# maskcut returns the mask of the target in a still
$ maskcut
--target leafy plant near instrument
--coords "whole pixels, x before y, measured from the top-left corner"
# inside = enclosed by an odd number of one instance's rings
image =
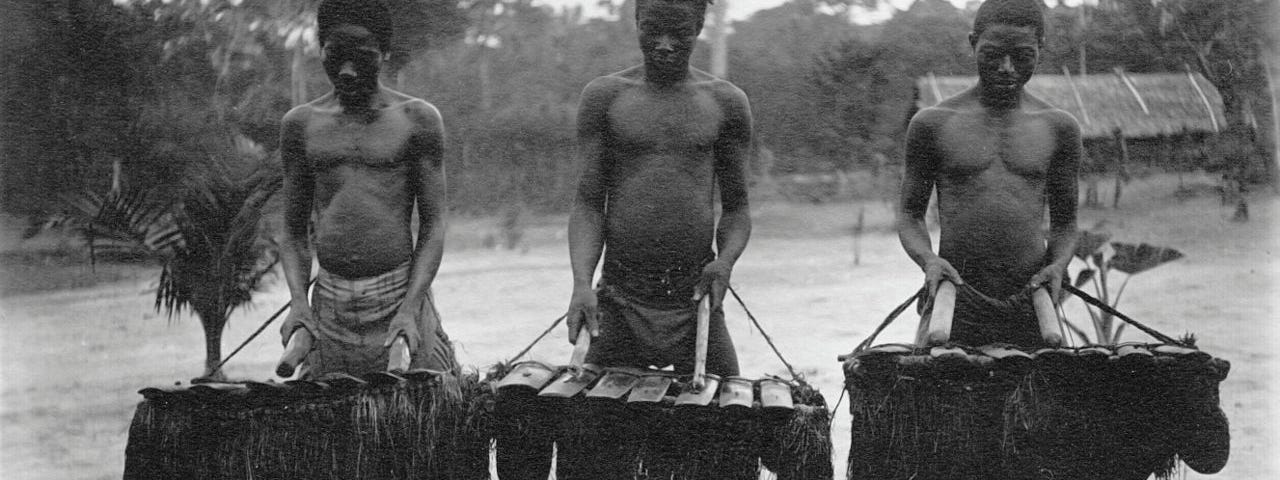
[[[1097,228],[1082,233],[1074,254],[1085,266],[1077,275],[1073,283],[1076,288],[1081,289],[1087,284],[1092,285],[1094,294],[1098,299],[1114,308],[1118,305],[1129,281],[1136,275],[1185,256],[1173,248],[1152,245],[1145,243],[1134,244],[1110,241],[1111,233]],[[1069,321],[1063,322],[1069,329],[1088,343],[1110,345],[1118,343],[1127,323],[1116,324],[1112,314],[1085,304],[1094,329],[1092,338],[1083,329]],[[1115,272],[1123,274],[1119,286],[1113,289],[1112,284],[1116,281]]]

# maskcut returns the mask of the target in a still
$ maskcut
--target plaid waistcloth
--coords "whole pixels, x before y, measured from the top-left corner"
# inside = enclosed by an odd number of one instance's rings
[[[315,337],[314,351],[307,356],[311,375],[316,376],[331,372],[359,374],[385,370],[388,362],[388,349],[384,347],[390,322],[401,307],[410,282],[411,263],[407,262],[383,274],[362,278],[346,278],[320,269],[310,298],[316,324],[312,330]],[[411,352],[411,368],[426,368],[455,372],[457,364],[451,343],[441,327],[432,332],[426,330],[428,322],[432,317],[439,326],[439,316],[428,292],[416,318],[419,330],[424,336],[435,334],[436,340],[431,351],[422,351],[425,341],[419,345],[419,351]]]

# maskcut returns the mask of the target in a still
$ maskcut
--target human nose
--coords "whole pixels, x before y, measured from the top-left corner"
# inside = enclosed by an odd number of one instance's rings
[[[339,76],[346,77],[356,77],[359,75],[356,71],[352,62],[344,62],[341,67],[339,71]]]
[[[1000,66],[1000,71],[1003,73],[1013,73],[1014,69],[1011,57],[1006,55],[1002,58]]]
[[[666,51],[675,51],[674,42],[672,38],[668,35],[661,35],[658,39],[655,46],[655,50]]]

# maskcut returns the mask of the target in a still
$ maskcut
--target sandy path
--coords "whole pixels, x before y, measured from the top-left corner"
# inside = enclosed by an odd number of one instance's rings
[[[0,377],[4,389],[0,401],[0,478],[60,479],[120,478],[128,424],[139,388],[189,379],[201,369],[202,340],[197,321],[185,315],[171,323],[153,312],[147,282],[128,282],[89,289],[0,298]],[[1223,404],[1232,423],[1233,459],[1217,479],[1280,478],[1276,447],[1276,387],[1273,376],[1280,364],[1274,352],[1279,238],[1275,233],[1277,201],[1254,202],[1254,222],[1236,225],[1221,220],[1225,212],[1210,198],[1177,205],[1160,202],[1109,220],[1118,240],[1148,241],[1181,249],[1188,257],[1140,277],[1131,284],[1121,309],[1167,333],[1197,332],[1203,349],[1233,362],[1232,374],[1223,385]],[[848,206],[757,205],[757,234],[735,273],[734,285],[786,355],[834,404],[843,382],[835,356],[849,350],[919,284],[920,278],[892,236],[881,230],[862,239],[860,265],[853,266],[853,242],[845,233],[856,215]],[[563,311],[570,289],[566,250],[554,224],[530,228],[527,253],[450,247],[435,289],[440,309],[463,364],[486,365],[515,353]],[[784,369],[736,305],[725,307],[746,376],[784,373]],[[280,349],[274,326],[226,367],[232,377],[267,379]],[[283,288],[276,284],[257,297],[255,307],[234,315],[225,338],[229,351],[287,298]],[[562,329],[531,352],[532,357],[561,364],[570,354]],[[843,465],[849,439],[849,417],[843,404],[833,422],[837,465]],[[914,331],[913,319],[907,317],[881,335],[881,342],[906,341]],[[887,213],[883,205],[871,205],[867,214],[882,226]],[[1084,227],[1112,212],[1085,212]],[[478,222],[460,222],[455,229],[480,228]],[[1187,478],[1209,478],[1188,472]]]

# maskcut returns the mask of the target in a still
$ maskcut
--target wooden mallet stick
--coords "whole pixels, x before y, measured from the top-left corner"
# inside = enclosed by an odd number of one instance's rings
[[[1054,303],[1046,289],[1042,287],[1033,291],[1032,300],[1042,338],[1047,345],[1054,347],[1062,347],[1064,339],[1061,326]]]
[[[923,347],[942,345],[949,341],[952,328],[956,298],[956,287],[951,281],[943,280],[939,284],[933,299],[931,312],[928,318],[922,318],[920,327],[918,331],[917,345]]]
[[[704,295],[700,301],[698,306],[697,315],[695,356],[694,375],[693,373],[692,385],[695,391],[701,391],[706,385],[706,361],[708,345],[710,313],[710,295]]]
[[[293,376],[298,368],[303,362],[313,347],[314,339],[311,333],[305,328],[298,328],[293,331],[276,368],[276,375],[282,378],[289,378]]]
[[[575,376],[580,374],[584,371],[585,359],[590,348],[591,340],[591,334],[588,329],[585,321],[580,328],[578,334],[571,357],[569,368],[573,371]]]
[[[405,372],[409,370],[411,363],[411,355],[406,338],[402,335],[396,337],[389,349],[389,355],[387,371],[394,372]]]

